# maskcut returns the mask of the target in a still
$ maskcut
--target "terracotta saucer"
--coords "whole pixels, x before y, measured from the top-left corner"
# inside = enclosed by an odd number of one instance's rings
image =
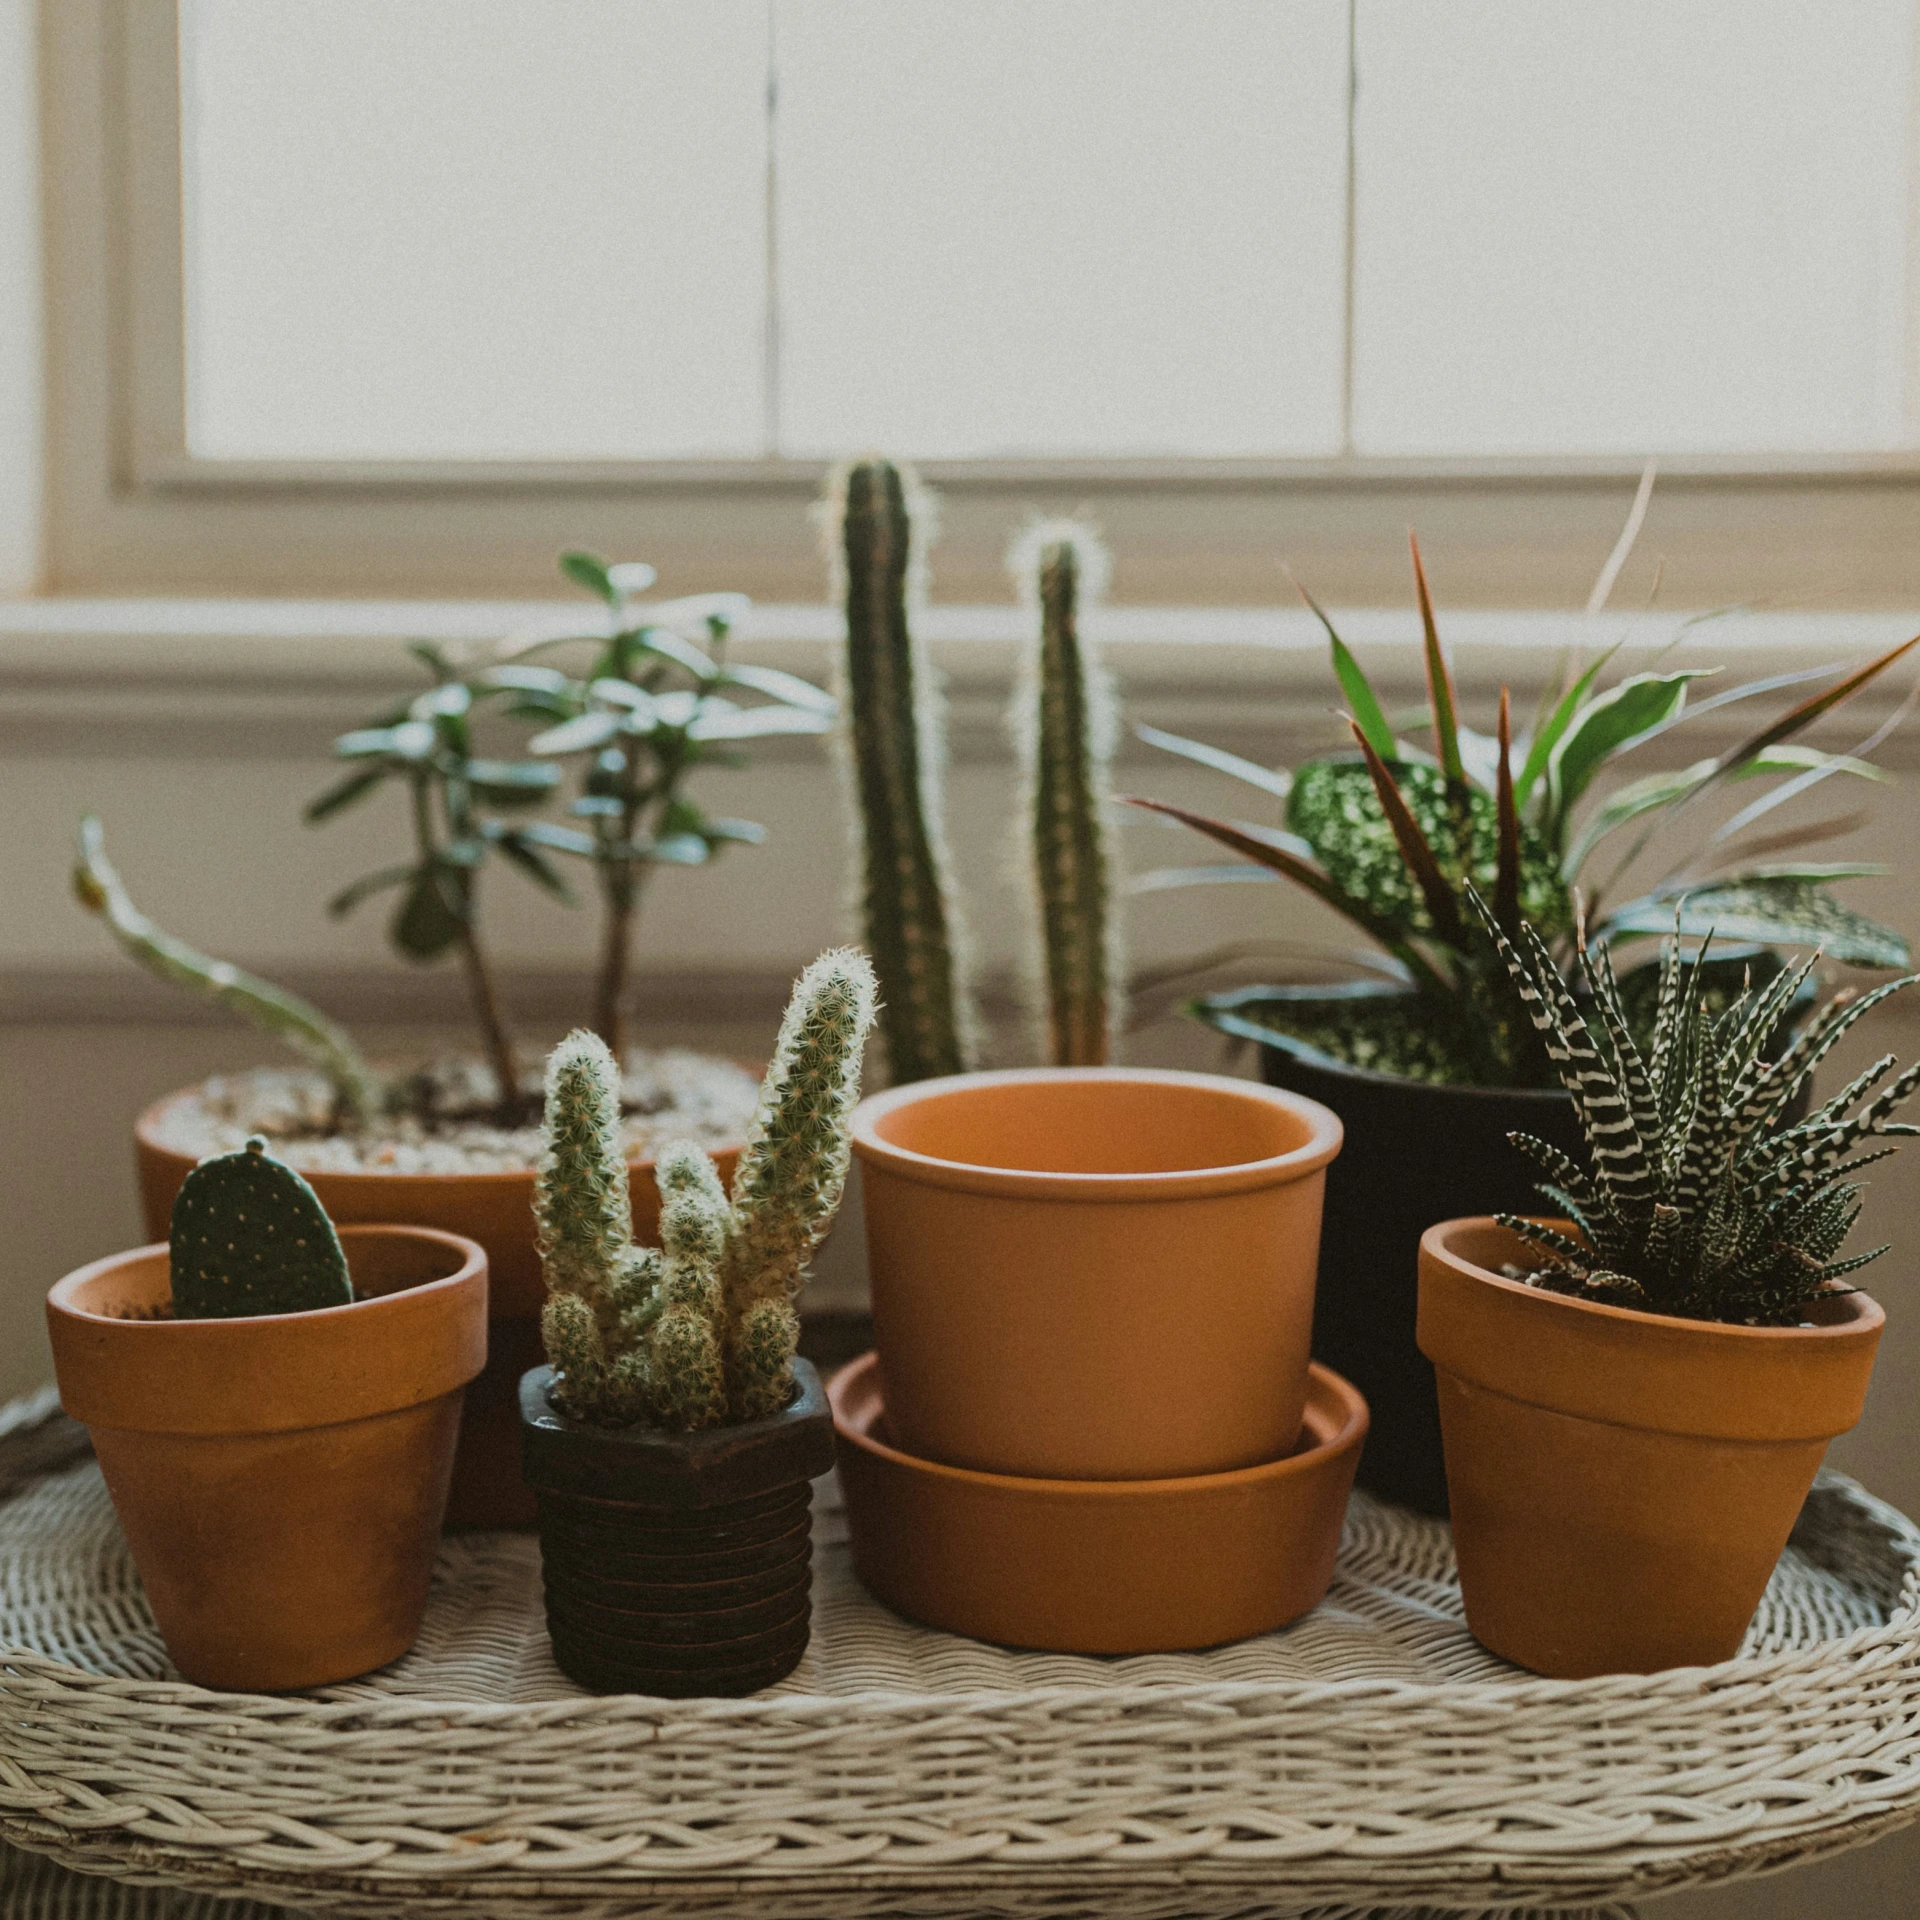
[[[1269,1632],[1309,1611],[1328,1591],[1368,1417],[1365,1401],[1349,1383],[1322,1366],[1311,1366],[1301,1446],[1285,1458],[1250,1468],[1190,1478],[1129,1481],[1024,1479],[947,1466],[905,1454],[890,1443],[876,1354],[869,1353],[842,1370],[829,1386],[856,1570],[871,1591],[894,1610],[926,1625],[999,1644],[1052,1651],[1113,1654],[1202,1648]]]

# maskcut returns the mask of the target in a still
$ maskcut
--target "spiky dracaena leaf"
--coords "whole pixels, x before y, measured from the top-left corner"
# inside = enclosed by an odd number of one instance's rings
[[[724,1271],[730,1388],[736,1414],[773,1410],[787,1398],[793,1346],[779,1329],[798,1330],[790,1310],[815,1247],[839,1205],[850,1161],[849,1118],[859,1096],[863,1055],[878,1010],[873,966],[858,950],[842,949],[823,954],[804,971],[791,997],[735,1176]],[[759,1312],[767,1302],[782,1305],[785,1315]]]
[[[1890,1117],[1920,1086],[1920,1063],[1899,1072],[1888,1054],[1796,1126],[1776,1127],[1819,1059],[1871,1006],[1918,975],[1858,998],[1837,995],[1783,1050],[1768,1052],[1810,970],[1790,969],[1717,1009],[1703,986],[1708,954],[1683,962],[1675,941],[1663,955],[1650,1052],[1636,1046],[1611,968],[1603,958],[1582,960],[1594,1011],[1589,1017],[1568,993],[1537,934],[1523,924],[1519,943],[1508,942],[1477,893],[1471,896],[1570,1095],[1589,1148],[1586,1170],[1527,1135],[1510,1136],[1553,1177],[1540,1191],[1578,1226],[1582,1239],[1514,1215],[1497,1216],[1545,1257],[1528,1282],[1557,1292],[1679,1317],[1760,1326],[1797,1324],[1813,1302],[1883,1250],[1845,1258],[1840,1250],[1860,1211],[1859,1188],[1845,1178],[1891,1149],[1847,1157],[1868,1137],[1915,1132]]]

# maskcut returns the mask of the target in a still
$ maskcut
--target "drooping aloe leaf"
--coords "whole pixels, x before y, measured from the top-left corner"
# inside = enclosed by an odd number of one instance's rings
[[[1818,947],[1831,959],[1862,966],[1903,968],[1910,964],[1910,948],[1904,936],[1839,903],[1823,890],[1826,882],[1843,875],[1837,870],[1818,871],[1803,868],[1740,876],[1685,892],[1648,896],[1615,910],[1595,933],[1609,942],[1673,932],[1678,906],[1678,931],[1685,937],[1704,937],[1711,933],[1721,939],[1769,945]]]
[[[1691,669],[1668,674],[1634,674],[1590,701],[1577,712],[1547,761],[1549,837],[1554,837],[1596,773],[1612,757],[1674,721],[1683,712],[1688,685],[1703,672]]]
[[[1423,632],[1424,657],[1432,710],[1437,759],[1448,781],[1465,785],[1465,774],[1458,743],[1455,695],[1450,672],[1439,639],[1429,589],[1416,536],[1410,531],[1410,549]]]
[[[1143,742],[1241,780],[1281,799],[1286,798],[1291,786],[1291,775],[1285,771],[1269,769],[1236,754],[1141,723],[1135,726],[1135,733]]]
[[[1366,900],[1377,915],[1403,935],[1431,935],[1433,930],[1418,889],[1406,867],[1364,762],[1348,755],[1306,762],[1297,770],[1286,825],[1311,846],[1315,857],[1347,895]],[[1572,923],[1571,904],[1550,849],[1535,829],[1520,822],[1520,901],[1522,914],[1549,936],[1567,931]],[[1437,767],[1404,760],[1393,770],[1398,791],[1429,842],[1451,831],[1452,815],[1444,777]],[[1467,797],[1470,879],[1487,894],[1495,888],[1498,857],[1497,800],[1474,789]]]

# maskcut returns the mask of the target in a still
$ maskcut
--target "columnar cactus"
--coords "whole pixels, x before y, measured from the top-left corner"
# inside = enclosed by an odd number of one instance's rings
[[[1111,900],[1113,864],[1104,817],[1117,724],[1109,681],[1079,631],[1080,608],[1097,600],[1107,577],[1109,556],[1090,528],[1064,522],[1037,524],[1015,545],[1009,564],[1036,617],[1034,634],[1023,656],[1011,720],[1025,787],[1022,813],[1031,836],[1031,861],[1039,922],[1047,1046],[1053,1065],[1105,1065],[1111,1056],[1118,1027],[1121,967]]]
[[[340,1241],[315,1192],[297,1171],[267,1154],[265,1138],[255,1135],[240,1150],[207,1158],[188,1173],[172,1209],[169,1250],[172,1309],[177,1320],[283,1314],[350,1304],[354,1294]]]
[[[556,1047],[547,1071],[546,1143],[536,1189],[537,1237],[549,1290],[542,1329],[559,1402],[571,1415],[603,1425],[693,1429],[772,1415],[789,1399],[798,1324],[793,1306],[811,1253],[841,1200],[849,1157],[848,1120],[858,1097],[861,1060],[877,1007],[874,973],[865,956],[851,950],[824,954],[801,975],[787,1011],[729,1201],[709,1157],[690,1143],[669,1143],[656,1158],[663,1248],[633,1246],[619,1116],[619,1081],[611,1055],[597,1036],[577,1031]]]
[[[855,461],[838,476],[832,497],[836,564],[844,599],[847,629],[841,706],[845,728],[843,759],[853,791],[861,839],[863,912],[866,939],[886,999],[882,1022],[892,1080],[899,1083],[963,1071],[970,1061],[972,1025],[940,819],[943,715],[934,671],[911,631],[909,611],[921,566],[914,518],[926,519],[930,507],[911,475],[883,459]]]

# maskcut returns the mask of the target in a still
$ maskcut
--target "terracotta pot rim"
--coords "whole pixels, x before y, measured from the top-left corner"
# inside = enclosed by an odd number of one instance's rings
[[[1422,1235],[1421,1252],[1460,1274],[1508,1296],[1583,1315],[1599,1321],[1709,1337],[1728,1337],[1764,1345],[1785,1341],[1806,1342],[1856,1338],[1884,1327],[1885,1313],[1880,1304],[1862,1290],[1832,1296],[1833,1306],[1846,1317],[1811,1326],[1755,1327],[1658,1313],[1584,1300],[1507,1279],[1454,1252],[1448,1239],[1463,1230],[1506,1232],[1492,1216],[1465,1216],[1437,1223]],[[1527,1216],[1566,1231],[1574,1231],[1571,1221],[1544,1216]]]
[[[94,1313],[72,1302],[71,1296],[87,1282],[106,1272],[144,1260],[169,1258],[169,1243],[162,1241],[105,1256],[67,1274],[48,1291],[47,1306],[78,1322],[139,1330],[132,1338],[163,1334],[177,1339],[208,1336],[208,1331],[232,1327],[263,1328],[296,1323],[309,1327],[336,1323],[350,1315],[393,1309],[392,1302],[447,1293],[466,1285],[487,1266],[485,1251],[468,1238],[439,1229],[400,1223],[337,1224],[336,1231],[344,1244],[394,1236],[437,1243],[461,1253],[461,1264],[455,1272],[390,1293],[352,1301],[343,1305],[290,1313],[182,1320],[136,1320]]]
[[[538,1169],[531,1165],[523,1169],[491,1169],[464,1171],[407,1171],[385,1168],[299,1170],[310,1183],[362,1180],[419,1182],[447,1188],[457,1185],[503,1186],[532,1184]],[[195,1157],[163,1142],[157,1135],[158,1116],[174,1102],[201,1090],[204,1082],[174,1090],[151,1103],[139,1116],[134,1127],[136,1142],[147,1152],[187,1169],[197,1164]],[[744,1150],[744,1138],[717,1143],[705,1149],[711,1158]],[[628,1160],[629,1173],[650,1172],[656,1163],[652,1156]]]
[[[843,1399],[878,1371],[878,1354],[870,1350],[838,1371],[825,1389],[833,1410],[836,1439],[880,1461],[917,1476],[1009,1495],[1060,1498],[1095,1504],[1202,1494],[1225,1494],[1319,1471],[1331,1456],[1361,1446],[1369,1424],[1369,1409],[1357,1389],[1330,1369],[1316,1362],[1309,1366],[1307,1407],[1326,1415],[1333,1430],[1326,1439],[1273,1461],[1217,1473],[1135,1480],[1053,1478],[1009,1475],[956,1466],[914,1455],[854,1427],[840,1416]]]
[[[857,1107],[851,1119],[852,1147],[858,1157],[922,1184],[1009,1197],[1098,1201],[1167,1199],[1211,1196],[1286,1184],[1318,1171],[1338,1156],[1343,1140],[1342,1122],[1328,1108],[1299,1094],[1227,1076],[1167,1069],[1115,1067],[1066,1068],[1040,1067],[969,1073],[910,1083],[870,1096]],[[1221,1165],[1142,1172],[1077,1172],[1003,1167],[943,1158],[900,1146],[880,1136],[877,1124],[900,1109],[983,1088],[1084,1083],[1115,1085],[1179,1086],[1279,1109],[1308,1125],[1307,1141],[1279,1155]]]

